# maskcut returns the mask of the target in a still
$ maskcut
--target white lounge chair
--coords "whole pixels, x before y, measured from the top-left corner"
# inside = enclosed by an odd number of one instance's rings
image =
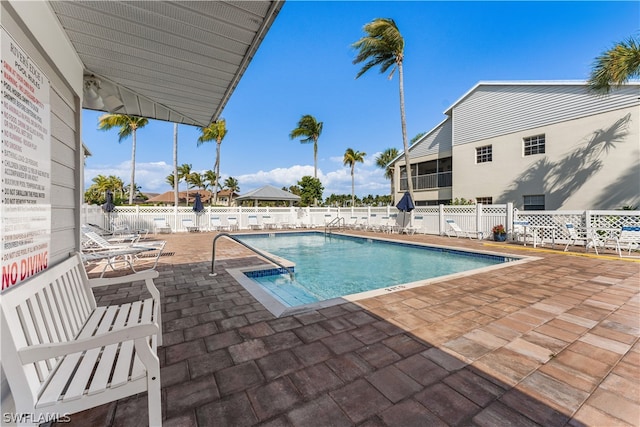
[[[155,234],[160,233],[171,233],[172,231],[171,227],[170,226],[167,222],[165,218],[154,218],[154,232]]]
[[[210,230],[215,231],[222,231],[227,227],[223,225],[220,217],[218,216],[213,216],[211,217],[210,218]]]
[[[345,227],[348,229],[355,229],[355,228],[357,225],[358,221],[358,217],[356,216],[351,216],[347,222],[345,223]]]
[[[183,226],[187,231],[188,232],[198,232],[200,231],[200,227],[194,224],[194,223],[193,219],[189,218],[184,218],[186,219],[182,219]]]
[[[254,230],[258,230],[263,228],[261,224],[258,221],[258,219],[256,215],[249,215],[248,218],[248,225],[250,229]]]
[[[422,227],[418,226],[422,223],[423,219],[423,216],[414,216],[413,221],[403,228],[401,232],[408,235],[412,235],[416,233]]]
[[[90,241],[92,245],[84,244],[82,254],[84,262],[104,263],[104,267],[101,274],[102,278],[108,266],[116,270],[118,263],[123,263],[131,268],[135,272],[134,262],[139,259],[141,254],[155,251],[154,256],[150,258],[153,263],[151,269],[155,269],[167,241],[157,241],[140,243],[136,242],[125,244],[116,244],[110,243],[103,237],[91,231],[83,231],[83,237],[86,241]]]
[[[269,215],[263,215],[262,218],[262,223],[264,228],[267,229],[277,229],[277,225],[273,218]]]
[[[472,240],[474,233],[476,238],[478,238],[481,236],[481,232],[475,231],[470,231],[464,230],[452,219],[445,219],[448,227],[445,232],[448,237],[456,236],[456,238],[461,237],[467,237]]]
[[[627,256],[631,256],[631,252],[640,248],[640,225],[629,225],[627,226],[623,226],[618,236],[607,238],[604,243],[607,247],[610,243],[614,246],[620,257],[622,257],[622,251],[623,249],[629,252]]]
[[[580,232],[572,223],[568,222],[565,226],[569,235],[569,240],[567,244],[564,249],[565,252],[568,251],[568,247],[575,244],[580,241],[584,242],[585,252],[587,252],[589,247],[593,247],[597,255],[598,253],[598,246],[603,246],[603,242],[601,242],[597,236],[593,231],[588,229]]]
[[[230,231],[237,231],[239,230],[239,226],[238,221],[236,217],[228,217],[227,219],[229,232]]]

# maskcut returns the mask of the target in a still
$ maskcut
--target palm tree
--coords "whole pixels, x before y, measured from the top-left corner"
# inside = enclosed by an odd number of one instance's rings
[[[391,190],[390,194],[393,201],[394,189],[394,185],[393,180],[394,170],[391,165],[391,161],[395,159],[398,155],[398,150],[395,148],[389,148],[377,156],[375,160],[378,167],[385,170],[385,178],[389,179],[391,184]]]
[[[296,128],[290,132],[290,139],[296,139],[294,138],[305,137],[299,141],[302,143],[313,143],[314,155],[314,178],[317,178],[317,149],[318,151],[317,143],[318,139],[322,132],[323,128],[323,122],[318,122],[315,117],[308,115],[303,115],[299,121]]]
[[[176,182],[176,185],[171,184],[174,191],[174,206],[178,206],[179,200],[179,190],[178,186],[179,182],[178,169],[178,124],[174,122],[173,139],[173,175],[172,182]]]
[[[396,69],[398,69],[401,122],[404,152],[408,182],[408,190],[413,199],[413,184],[411,175],[410,158],[406,127],[403,79],[404,40],[392,18],[377,18],[365,25],[363,29],[367,35],[354,43],[352,46],[359,51],[352,63],[356,64],[366,62],[356,76],[356,80],[370,69],[379,65],[381,74],[386,72],[391,66],[392,68],[388,78],[391,79]]]
[[[354,175],[355,163],[358,162],[363,163],[366,153],[364,152],[355,151],[351,148],[347,148],[344,155],[343,162],[344,165],[349,165],[351,169],[351,177],[352,183],[351,200],[352,198],[351,206],[353,207],[355,203],[355,190]]]
[[[228,177],[224,182],[224,187],[230,190],[229,202],[229,206],[233,205],[232,204],[233,193],[240,191],[239,183],[238,183],[237,179],[236,179],[232,177]]]
[[[184,164],[178,166],[178,185],[180,181],[184,179],[187,188],[186,191],[186,197],[185,206],[189,205],[188,204],[189,196],[189,188],[190,183],[189,178],[191,174],[192,166],[191,164]]]
[[[132,147],[131,172],[130,179],[131,181],[130,188],[135,188],[135,164],[136,142],[136,131],[142,128],[148,124],[148,119],[142,117],[118,114],[105,114],[99,118],[98,129],[106,131],[119,126],[119,142],[120,142],[132,135]],[[129,191],[129,204],[132,205],[134,197],[134,191]]]
[[[627,41],[619,42],[596,58],[588,82],[590,90],[597,93],[606,94],[610,92],[612,85],[619,87],[625,83],[631,78],[640,77],[640,41],[630,37]]]
[[[192,186],[197,188],[200,189],[204,189],[205,185],[205,180],[203,175],[197,172],[192,172],[187,179],[187,180]]]
[[[175,190],[176,188],[175,182],[176,182],[174,174],[170,174],[165,178],[165,182],[170,185],[171,188]]]
[[[198,139],[197,144],[199,146],[205,142],[216,140],[216,158],[214,166],[214,170],[216,175],[215,184],[213,189],[214,195],[214,199],[213,204],[217,204],[217,195],[220,189],[220,186],[218,181],[220,176],[220,150],[222,141],[227,134],[226,123],[225,119],[220,119],[211,123],[209,126],[201,128],[202,135]]]

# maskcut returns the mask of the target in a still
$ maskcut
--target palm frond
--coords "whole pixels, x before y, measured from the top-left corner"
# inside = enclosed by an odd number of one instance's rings
[[[613,86],[619,87],[627,82],[631,78],[640,77],[640,50],[639,41],[630,36],[628,41],[618,43],[595,59],[588,83],[590,89],[594,92],[604,94],[609,93]]]

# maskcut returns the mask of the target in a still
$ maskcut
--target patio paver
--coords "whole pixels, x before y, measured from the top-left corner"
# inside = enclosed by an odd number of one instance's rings
[[[216,233],[163,234],[168,243],[157,269],[161,275],[156,281],[163,300],[164,345],[160,350],[164,426],[352,426],[472,425],[483,426],[636,426],[640,425],[640,264],[608,257],[566,253],[562,251],[420,235],[390,237],[396,239],[538,256],[540,260],[281,318],[272,315],[227,273],[225,269],[262,264],[254,254],[227,240],[220,239],[215,277],[209,276],[211,242]],[[146,396],[139,395],[71,416],[71,426],[143,426],[146,421]],[[142,282],[115,289],[96,288],[97,303],[135,300],[145,293]]]

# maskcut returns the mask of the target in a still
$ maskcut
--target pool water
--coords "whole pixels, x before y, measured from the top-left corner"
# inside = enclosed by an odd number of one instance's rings
[[[342,235],[306,232],[308,233],[294,233],[243,235],[235,236],[242,242],[295,263],[295,278],[292,282],[288,273],[284,274],[279,268],[245,273],[283,303],[290,307],[392,286],[414,282],[503,263],[513,259],[491,254],[481,254],[444,248],[407,244]]]

